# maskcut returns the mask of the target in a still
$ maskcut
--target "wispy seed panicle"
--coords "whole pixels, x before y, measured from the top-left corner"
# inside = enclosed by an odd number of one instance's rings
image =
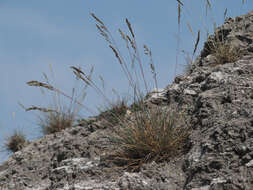
[[[97,17],[96,17],[94,13],[89,14],[99,23],[102,25],[104,25],[104,23]]]
[[[112,49],[112,50],[117,58],[119,57],[119,55],[116,49],[111,45],[108,46]]]
[[[96,24],[96,26],[101,36],[103,36],[107,42],[111,44],[112,43],[107,32],[104,28],[105,27],[99,26],[101,25]]]
[[[193,37],[194,37],[194,34],[191,26],[189,22],[187,22],[187,26]]]
[[[127,18],[126,21],[128,28],[131,33],[132,37],[135,38],[135,36],[133,30],[131,26],[131,24],[128,20]]]
[[[96,24],[96,26],[99,31],[102,36],[104,32],[102,29],[100,25]]]
[[[181,19],[181,5],[182,4],[178,3],[178,25],[180,25]]]
[[[35,110],[40,111],[45,113],[50,112],[58,112],[55,110],[53,110],[49,108],[45,108],[34,106],[32,106],[24,109],[27,111],[34,111]]]
[[[183,6],[183,2],[182,4],[181,0],[177,0],[178,3],[182,6]]]
[[[155,82],[155,88],[158,89],[157,76],[157,74],[153,63],[152,52],[148,47],[147,45],[144,45],[144,54],[149,56],[150,60],[150,63],[149,63],[152,75],[153,75],[153,78]]]
[[[79,73],[84,74],[82,75],[86,74],[79,68],[73,66],[69,67]]]
[[[100,25],[100,26],[104,31],[108,32],[108,30],[106,26],[104,25]]]
[[[32,86],[33,86],[46,88],[53,91],[54,89],[55,91],[54,87],[48,84],[36,81],[31,81],[27,82],[27,85]]]
[[[208,9],[211,10],[211,4],[209,0],[206,0],[206,15],[207,17]]]
[[[118,29],[119,32],[122,38],[122,39],[126,40],[126,36],[122,30],[120,29]]]
[[[227,15],[227,7],[224,12],[224,21],[226,19]]]
[[[117,51],[113,46],[109,45],[110,49],[111,48],[115,55],[121,65],[123,64],[123,63],[120,57],[118,52]]]
[[[206,0],[206,3],[207,7],[211,8],[211,4],[209,0]]]
[[[147,55],[152,56],[152,53],[149,48],[145,45],[144,46],[144,53]]]
[[[105,82],[102,76],[100,75],[99,74],[99,78],[102,83],[102,88],[105,89]]]
[[[76,77],[82,80],[87,84],[85,85],[91,85],[90,82],[90,78],[88,77],[87,76],[85,73],[78,68],[73,66],[70,67],[73,69],[73,73],[77,76]]]
[[[126,36],[128,41],[129,41],[131,45],[133,50],[136,52],[136,46],[133,40],[132,40],[128,35]]]
[[[198,30],[198,34],[196,42],[194,47],[193,56],[195,54],[200,40],[200,30]]]
[[[90,83],[87,79],[86,79],[78,72],[74,70],[73,72],[77,78],[78,78],[84,81],[86,85],[88,85],[89,87]]]

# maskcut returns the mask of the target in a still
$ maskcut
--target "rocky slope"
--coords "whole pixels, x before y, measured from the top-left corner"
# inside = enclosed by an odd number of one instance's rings
[[[214,37],[212,36],[208,39],[201,54],[188,72],[181,76],[176,77],[174,82],[168,86],[157,96],[150,95],[147,101],[158,105],[173,106],[186,109],[188,114],[191,118],[191,124],[192,130],[189,143],[189,151],[169,162],[144,164],[139,172],[131,173],[122,170],[104,159],[104,153],[110,150],[105,137],[111,133],[110,129],[105,127],[101,121],[89,122],[80,126],[70,128],[58,133],[46,136],[33,142],[22,150],[16,153],[0,166],[0,189],[5,190],[21,190],[101,190],[121,189],[176,190],[253,190],[253,42],[253,11],[245,15],[227,20],[223,26],[217,29],[216,34],[221,34],[224,40],[229,42],[231,47],[237,48],[241,58],[236,61],[223,64],[214,64],[215,59],[209,48],[209,43]]]

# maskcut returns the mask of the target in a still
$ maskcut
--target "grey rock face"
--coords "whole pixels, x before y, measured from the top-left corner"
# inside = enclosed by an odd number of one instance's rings
[[[103,122],[92,119],[80,126],[70,128],[58,133],[46,136],[33,142],[22,150],[16,153],[0,166],[0,189],[5,190],[15,189],[20,190],[92,190],[130,189],[139,190],[253,190],[253,184],[253,11],[245,15],[227,20],[223,26],[217,29],[216,33],[223,34],[224,40],[230,41],[230,45],[240,49],[241,57],[238,61],[212,66],[215,60],[206,45],[197,60],[191,67],[191,72],[181,76],[176,77],[174,83],[161,90],[151,93],[147,97],[147,101],[153,104],[174,107],[186,110],[191,119],[190,123],[192,130],[189,139],[189,151],[167,163],[151,163],[143,165],[139,172],[129,173],[120,168],[116,168],[113,164],[105,161],[104,154],[111,149],[105,136],[111,135],[111,129],[106,127]],[[206,44],[214,37],[210,36]]]

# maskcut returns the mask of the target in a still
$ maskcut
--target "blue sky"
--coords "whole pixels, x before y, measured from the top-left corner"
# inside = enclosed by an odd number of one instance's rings
[[[87,72],[93,64],[95,70],[93,76],[95,81],[101,74],[105,81],[108,97],[112,96],[111,89],[114,88],[121,94],[127,93],[129,89],[127,82],[113,54],[99,34],[96,29],[94,20],[90,17],[90,13],[95,13],[110,29],[123,53],[126,52],[117,31],[119,27],[126,31],[124,19],[128,17],[135,31],[139,49],[142,50],[143,44],[147,44],[152,50],[154,63],[158,74],[158,85],[161,89],[171,82],[175,75],[176,52],[178,31],[177,20],[177,5],[176,0],[142,1],[130,0],[126,1],[112,0],[77,0],[73,1],[61,0],[45,0],[41,1],[27,0],[20,1],[16,0],[0,0],[0,79],[1,83],[0,94],[1,113],[0,118],[0,146],[3,146],[4,139],[16,129],[23,131],[29,140],[41,137],[40,130],[36,113],[26,112],[18,105],[18,101],[27,106],[35,105],[47,107],[52,100],[50,94],[44,95],[36,88],[27,86],[26,82],[32,80],[43,81],[42,72],[46,73],[56,86],[71,95],[71,88],[82,84],[77,84],[69,66],[80,66]],[[201,29],[201,46],[206,37],[205,27],[212,31],[213,19],[220,25],[223,21],[224,8],[228,8],[228,16],[234,17],[249,12],[253,7],[253,2],[248,0],[244,6],[240,0],[214,0],[212,10],[205,17],[205,1],[201,0],[186,1],[182,11],[182,23],[180,35],[180,49],[192,52],[198,29]],[[86,98],[83,103],[94,110],[105,101],[90,89]],[[184,56],[180,53],[176,74],[181,74],[185,63]],[[9,156],[5,150],[0,155],[0,161],[6,160]],[[188,21],[191,25],[195,34],[194,38],[186,27]],[[85,116],[90,115],[82,109],[80,115]],[[143,62],[146,66],[145,73],[150,76],[147,64]],[[49,65],[53,68],[53,75]],[[152,83],[148,82],[152,88]]]

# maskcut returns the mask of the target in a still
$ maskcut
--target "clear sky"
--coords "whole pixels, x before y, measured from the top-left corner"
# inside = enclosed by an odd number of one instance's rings
[[[35,139],[41,137],[36,114],[31,112],[26,112],[18,105],[18,101],[27,106],[35,105],[47,107],[50,103],[52,95],[43,95],[39,89],[27,86],[26,82],[32,80],[43,81],[42,72],[47,73],[50,79],[61,89],[71,95],[71,89],[76,85],[83,85],[75,83],[75,78],[71,71],[70,66],[81,66],[86,72],[93,65],[95,70],[93,76],[96,82],[99,75],[103,76],[106,86],[108,96],[111,97],[111,88],[115,89],[121,94],[127,93],[129,89],[127,82],[116,59],[106,43],[97,32],[94,20],[90,17],[90,13],[95,13],[110,29],[124,55],[126,51],[118,33],[118,28],[127,29],[123,19],[128,18],[133,25],[140,51],[142,50],[143,44],[147,44],[152,50],[154,63],[158,74],[158,85],[161,89],[174,80],[175,75],[176,51],[178,35],[177,16],[177,5],[176,0],[161,0],[157,1],[141,0],[129,0],[125,1],[119,0],[76,0],[72,1],[62,0],[45,0],[41,1],[27,0],[0,0],[0,103],[1,107],[0,122],[0,146],[3,146],[4,139],[16,129],[21,130],[25,133],[28,139]],[[247,1],[243,6],[240,0],[212,0],[212,11],[205,15],[205,0],[192,0],[184,2],[182,13],[182,23],[180,35],[180,48],[192,53],[198,29],[202,29],[200,48],[206,38],[206,27],[211,33],[214,19],[218,25],[223,23],[224,8],[228,8],[228,16],[234,17],[249,12],[253,7],[253,1]],[[95,111],[104,101],[91,90],[88,90],[86,99],[83,103]],[[181,74],[185,63],[184,56],[180,53],[176,74]],[[0,154],[0,161],[6,160],[8,156],[7,152],[3,150]],[[191,25],[195,36],[193,38],[187,27],[187,21]],[[83,116],[90,115],[84,109],[79,113]],[[150,74],[146,61],[145,73]],[[54,73],[52,77],[49,65],[52,65]],[[148,82],[152,88],[152,83]]]

